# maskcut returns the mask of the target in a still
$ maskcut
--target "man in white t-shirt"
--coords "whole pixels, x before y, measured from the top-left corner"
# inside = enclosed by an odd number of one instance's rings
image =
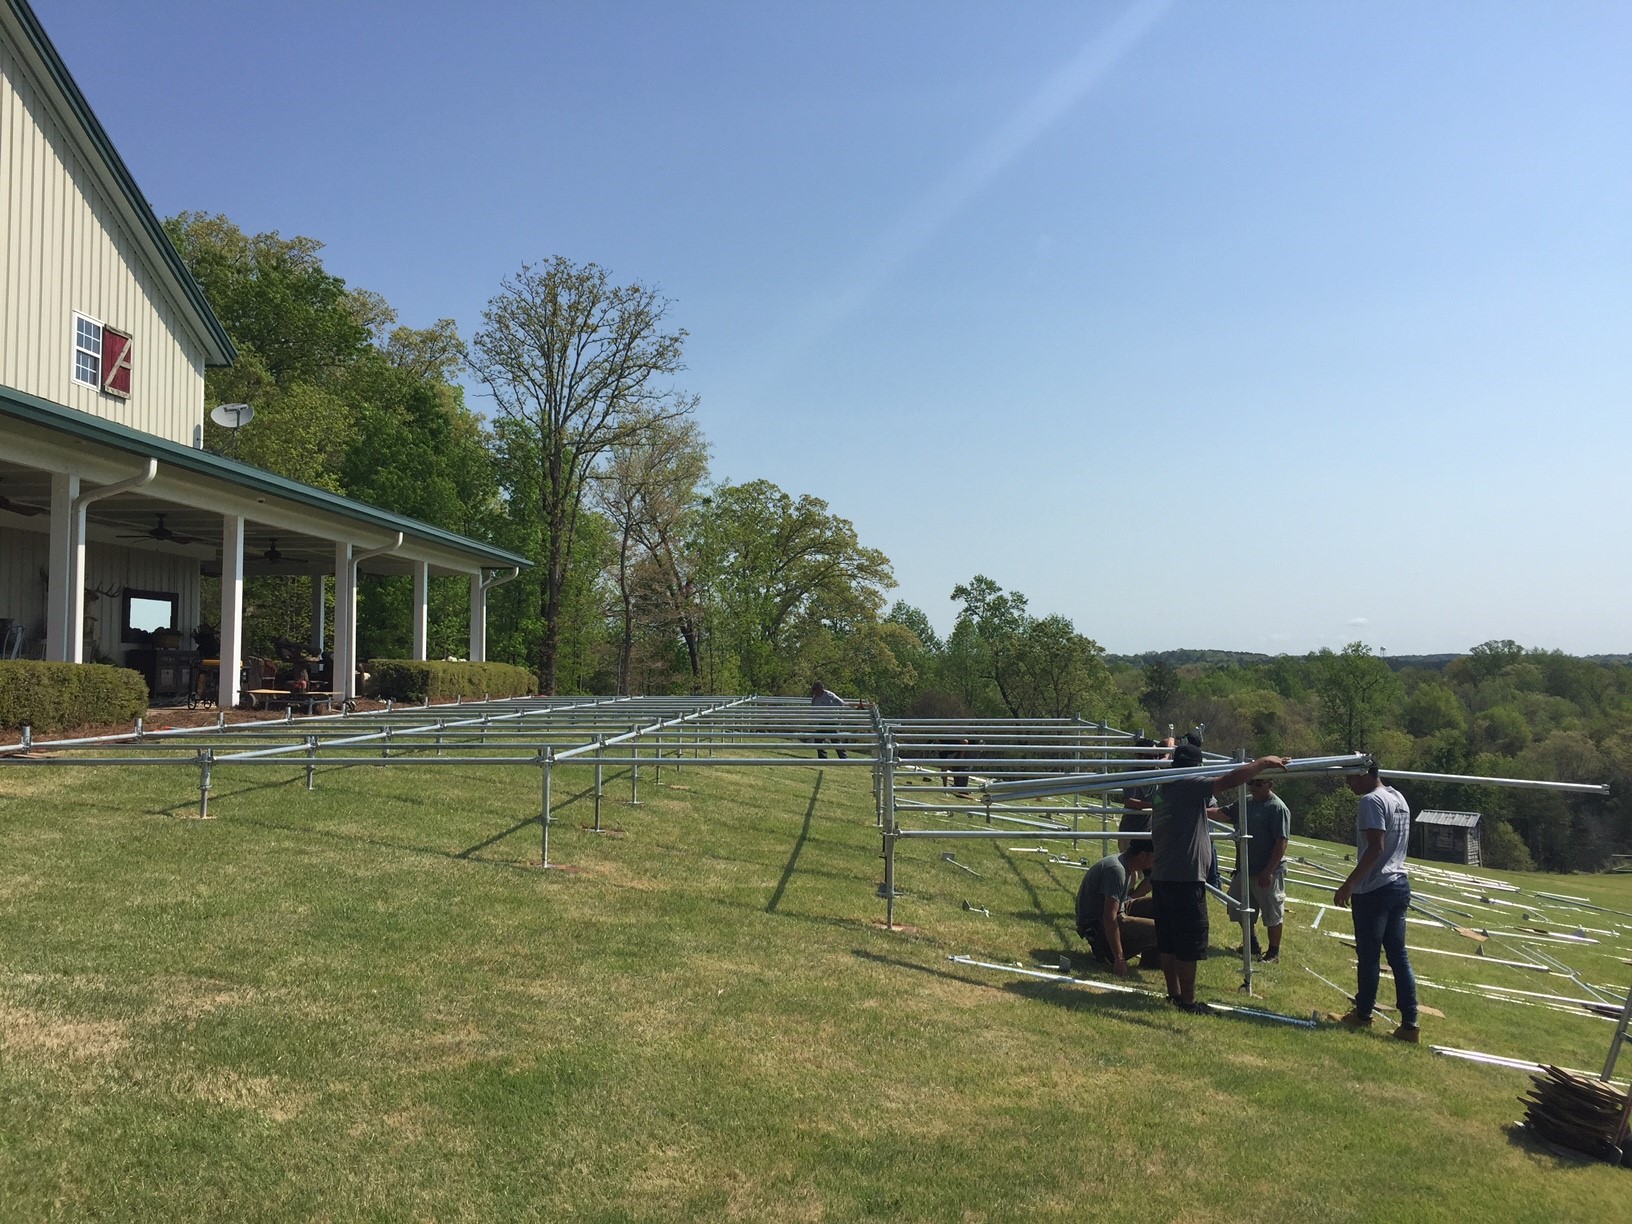
[[[1356,818],[1357,861],[1353,870],[1334,896],[1339,907],[1352,906],[1358,964],[1358,986],[1353,1009],[1339,1020],[1356,1029],[1370,1026],[1380,978],[1379,953],[1385,956],[1393,974],[1401,1022],[1393,1036],[1415,1044],[1420,1038],[1416,984],[1405,943],[1406,914],[1412,895],[1404,867],[1411,820],[1409,805],[1397,789],[1380,782],[1377,762],[1373,759],[1367,772],[1346,777],[1349,789],[1359,797]]]

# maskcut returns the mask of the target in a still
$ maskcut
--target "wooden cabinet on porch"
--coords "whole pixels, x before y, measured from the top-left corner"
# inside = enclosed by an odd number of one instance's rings
[[[148,684],[150,701],[185,701],[192,692],[197,661],[197,657],[193,652],[179,649],[144,647],[126,651],[125,666],[143,674]]]

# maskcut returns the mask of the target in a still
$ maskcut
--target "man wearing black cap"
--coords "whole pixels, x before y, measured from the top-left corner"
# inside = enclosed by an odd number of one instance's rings
[[[1194,988],[1198,962],[1206,956],[1209,932],[1205,885],[1212,857],[1206,816],[1212,799],[1246,783],[1268,768],[1286,768],[1287,758],[1267,756],[1239,765],[1217,778],[1186,778],[1159,786],[1151,830],[1155,853],[1151,874],[1158,949],[1170,1000],[1185,1010],[1203,1013],[1211,1009],[1195,1000]],[[1200,737],[1192,733],[1174,746],[1172,765],[1176,768],[1201,766],[1203,759]]]

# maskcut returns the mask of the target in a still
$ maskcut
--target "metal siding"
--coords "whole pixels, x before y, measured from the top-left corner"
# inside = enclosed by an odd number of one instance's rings
[[[4,183],[0,229],[5,241],[0,292],[0,384],[190,446],[195,426],[202,421],[204,353],[181,327],[177,311],[143,254],[143,244],[129,233],[44,100],[44,94],[23,71],[16,50],[0,40],[0,183]],[[134,336],[132,394],[127,400],[78,383],[72,379],[73,315],[77,311]]]

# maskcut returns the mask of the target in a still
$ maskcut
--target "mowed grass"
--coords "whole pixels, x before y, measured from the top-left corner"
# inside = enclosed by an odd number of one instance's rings
[[[868,768],[644,769],[634,807],[626,774],[608,775],[604,835],[590,834],[589,770],[558,770],[550,859],[572,869],[539,871],[538,771],[452,767],[328,768],[309,794],[299,770],[218,769],[209,820],[197,820],[195,770],[0,768],[0,1219],[949,1220],[1597,1220],[1623,1218],[1632,1173],[1552,1154],[1511,1132],[1525,1075],[1442,1058],[1381,1036],[1181,1015],[1157,999],[1106,995],[949,964],[951,954],[1030,964],[1081,949],[1070,915],[1079,872],[1012,849],[1027,842],[902,844],[896,933],[885,931]],[[1604,1022],[1425,989],[1447,1018],[1425,1020],[1426,1040],[1597,1070],[1613,1030]],[[1259,1005],[1293,1014],[1342,1009],[1343,999],[1301,967],[1352,985],[1346,916],[1290,907],[1285,962],[1258,974]],[[1567,979],[1421,955],[1425,978],[1579,994]],[[1632,911],[1632,878],[1521,879]],[[1609,947],[1570,957],[1592,982],[1625,983],[1632,970]],[[1221,956],[1202,965],[1202,997],[1236,999],[1240,962]],[[1412,927],[1411,943],[1471,951],[1454,933]],[[1215,907],[1215,945],[1237,942]],[[940,860],[950,847],[978,878]]]

